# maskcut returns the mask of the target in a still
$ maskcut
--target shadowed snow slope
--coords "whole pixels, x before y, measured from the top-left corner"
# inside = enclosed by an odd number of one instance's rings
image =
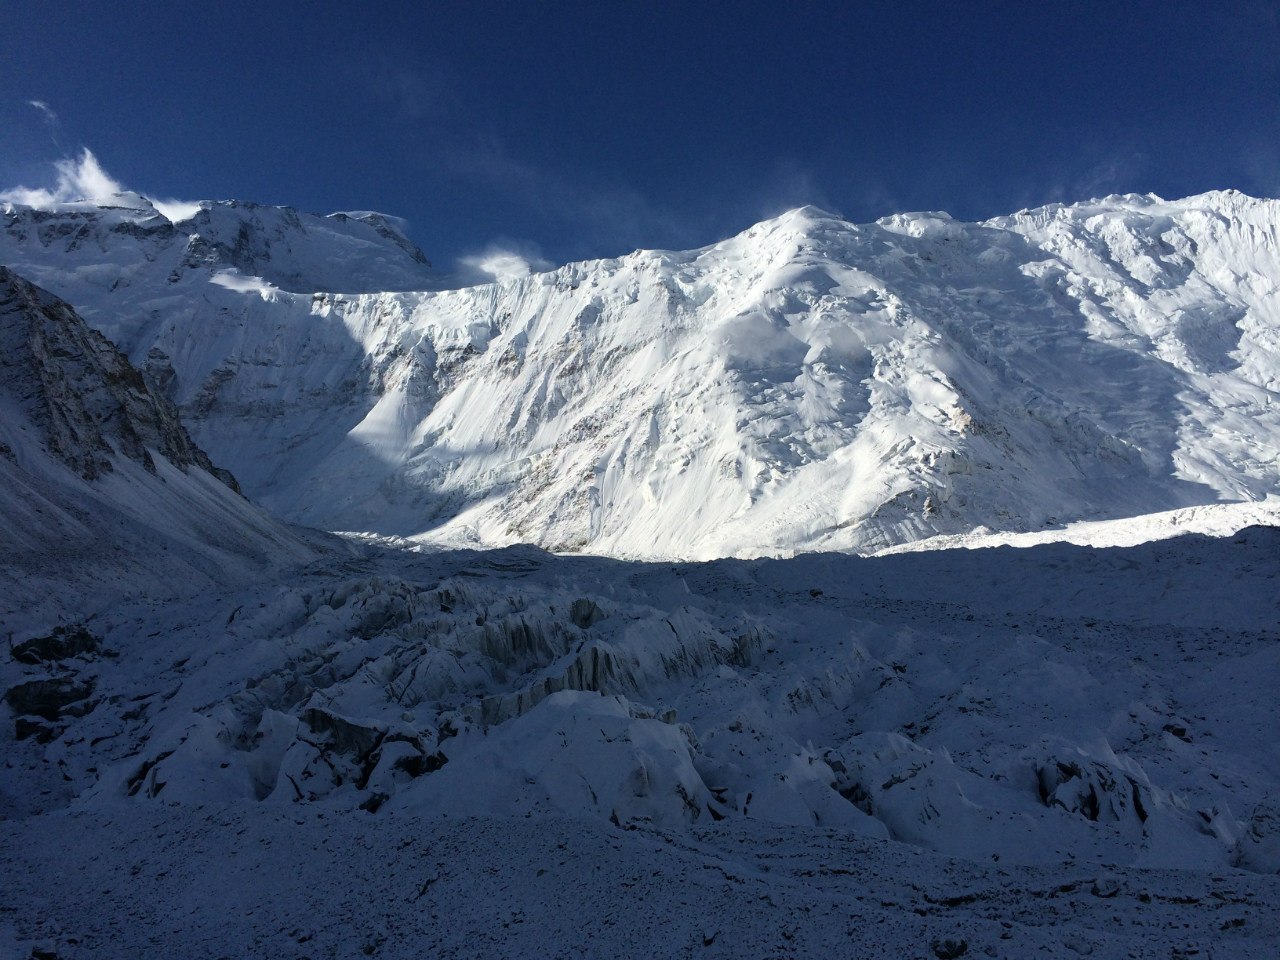
[[[211,583],[241,582],[262,570],[310,558],[313,551],[283,525],[267,516],[237,493],[232,475],[215,467],[188,436],[172,403],[155,393],[148,382],[104,336],[89,329],[68,305],[0,266],[0,518],[0,621],[6,633],[67,615],[80,618],[125,594],[180,592]]]
[[[699,558],[828,549],[871,551],[940,534],[1035,530],[1071,521],[1127,517],[1207,503],[1263,500],[1280,482],[1280,203],[1225,191],[1171,202],[1137,194],[1029,211],[982,223],[959,223],[942,214],[905,214],[858,226],[806,206],[707,248],[682,253],[647,251],[476,287],[415,293],[351,292],[430,280],[398,236],[359,220],[338,222],[249,205],[208,204],[194,219],[174,226],[150,208],[7,209],[0,254],[75,304],[171,392],[201,444],[236,473],[248,492],[293,521],[442,543],[498,545],[520,541],[622,556]]]

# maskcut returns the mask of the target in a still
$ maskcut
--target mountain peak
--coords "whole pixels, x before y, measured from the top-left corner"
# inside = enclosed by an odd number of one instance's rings
[[[839,215],[814,204],[805,204],[788,211],[784,216],[816,221],[823,220],[834,220],[843,222],[843,218]]]
[[[101,199],[31,206],[12,202],[5,205],[6,229],[0,233],[0,260],[56,292],[66,294],[44,256],[57,252],[63,265],[76,264],[90,284],[142,293],[133,284],[141,275],[156,274],[167,285],[186,281],[204,285],[211,275],[231,268],[285,291],[307,294],[318,292],[348,293],[432,289],[441,283],[423,252],[405,236],[402,222],[379,214],[319,216],[287,207],[232,200],[193,203],[153,202],[135,193],[117,193]],[[91,311],[94,305],[78,303]]]

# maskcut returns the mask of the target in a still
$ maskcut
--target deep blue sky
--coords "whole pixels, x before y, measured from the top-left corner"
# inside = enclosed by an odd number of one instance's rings
[[[50,184],[52,160],[85,144],[114,178],[141,192],[184,199],[235,197],[314,210],[377,209],[408,218],[412,236],[441,267],[491,244],[531,244],[552,261],[710,242],[788,207],[811,201],[859,221],[906,209],[943,209],[967,219],[1112,192],[1153,191],[1169,198],[1221,187],[1280,196],[1280,5],[1262,0],[1186,3],[653,3],[427,2],[305,3],[40,3],[0,0],[5,36],[0,78],[0,186]],[[59,115],[58,145],[29,99],[45,101]]]

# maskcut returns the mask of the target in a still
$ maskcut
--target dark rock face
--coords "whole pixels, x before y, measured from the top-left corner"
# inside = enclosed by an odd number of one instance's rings
[[[963,939],[948,939],[932,941],[931,947],[935,956],[942,960],[954,960],[968,953],[968,943]]]
[[[47,636],[35,637],[13,645],[10,653],[17,662],[34,665],[46,662],[59,661],[95,652],[99,649],[99,639],[82,626],[59,627]]]
[[[216,468],[191,439],[180,420],[177,409],[104,336],[90,329],[69,305],[0,266],[0,389],[19,400],[43,432],[46,450],[88,481],[112,472],[112,455],[124,456],[155,472],[151,451],[157,451],[179,468],[197,467],[214,475],[239,493],[238,485],[227,471]]]
[[[93,683],[70,678],[35,679],[18,685],[5,692],[5,700],[16,715],[41,717],[49,721],[56,721],[66,713],[74,715],[78,712],[88,712],[87,709],[79,711],[71,709],[73,704],[82,704],[93,693]]]
[[[1151,803],[1144,786],[1131,776],[1104,763],[1084,758],[1054,759],[1035,767],[1041,801],[1047,806],[1058,806],[1069,812],[1078,814],[1091,821],[1119,822],[1131,819],[1145,824]]]

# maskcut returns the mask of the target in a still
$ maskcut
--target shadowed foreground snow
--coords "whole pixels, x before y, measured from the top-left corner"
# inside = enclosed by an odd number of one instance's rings
[[[56,676],[73,700],[28,720],[25,739],[4,727],[2,855],[7,891],[0,927],[20,948],[55,940],[59,956],[518,956],[944,956],[964,942],[967,956],[1273,957],[1280,942],[1275,692],[1280,670],[1280,532],[1253,527],[1229,538],[1182,537],[1134,547],[1098,549],[1067,544],[858,558],[835,555],[671,565],[557,557],[527,547],[484,553],[416,554],[370,547],[363,558],[326,558],[275,583],[118,605],[87,623],[98,649],[49,661],[11,656],[0,668],[5,689]]]
[[[758,824],[710,827],[679,834],[648,829],[622,830],[594,821],[525,818],[343,817],[309,811],[231,806],[144,807],[127,819],[90,811],[7,825],[0,853],[8,876],[7,913],[0,921],[0,945],[23,957],[33,928],[62,957],[528,957],[810,957],[931,958],[942,956],[1145,958],[1271,958],[1280,939],[1275,878],[1235,872],[1110,869],[1090,865],[1035,868],[955,861],[899,844],[878,842],[840,832]]]

